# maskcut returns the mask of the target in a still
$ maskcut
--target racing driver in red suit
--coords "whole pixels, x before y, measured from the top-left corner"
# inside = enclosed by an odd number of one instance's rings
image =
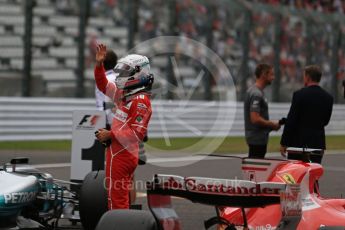
[[[142,141],[147,134],[147,128],[152,112],[150,100],[150,91],[153,81],[153,76],[150,72],[150,66],[148,58],[142,55],[132,54],[120,59],[114,69],[116,76],[115,82],[108,81],[105,74],[103,63],[106,53],[106,46],[102,44],[97,45],[96,60],[96,65],[94,71],[95,79],[98,89],[113,100],[116,105],[116,109],[110,131],[103,129],[99,129],[96,135],[99,141],[104,142],[111,139],[111,145],[107,148],[106,159],[106,184],[108,191],[108,209],[129,209],[129,191],[132,185],[132,180],[133,174],[138,164],[139,141]]]

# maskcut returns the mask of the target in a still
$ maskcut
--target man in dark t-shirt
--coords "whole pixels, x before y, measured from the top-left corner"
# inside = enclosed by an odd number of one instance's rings
[[[270,85],[274,78],[273,67],[267,64],[259,64],[256,68],[255,72],[256,80],[255,84],[247,90],[246,96],[244,102],[244,111],[245,129],[245,133],[246,141],[249,147],[249,158],[264,158],[267,151],[267,147],[269,132],[273,130],[279,130],[280,126],[278,122],[270,121],[269,118],[268,105],[267,100],[263,91],[266,86]]]

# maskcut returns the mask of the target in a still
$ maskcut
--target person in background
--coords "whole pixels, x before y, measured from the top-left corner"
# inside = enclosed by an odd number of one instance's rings
[[[321,163],[324,151],[326,149],[325,132],[325,126],[327,126],[331,117],[333,105],[333,97],[323,89],[319,85],[322,75],[321,69],[315,65],[312,65],[305,67],[303,78],[305,87],[295,92],[294,92],[291,105],[281,139],[281,146],[280,151],[283,156],[286,156],[286,151],[287,147],[310,148],[323,150],[317,155],[314,154],[310,156],[310,161],[317,163]],[[302,154],[297,153],[295,154],[289,154],[287,158],[291,159],[302,160],[303,158]]]
[[[244,102],[245,135],[246,141],[249,148],[249,158],[264,158],[267,151],[267,146],[268,142],[269,134],[272,130],[279,130],[280,126],[279,122],[269,120],[268,103],[263,90],[274,80],[274,76],[273,67],[267,64],[260,64],[256,67],[255,72],[256,80],[254,85],[247,90]]]

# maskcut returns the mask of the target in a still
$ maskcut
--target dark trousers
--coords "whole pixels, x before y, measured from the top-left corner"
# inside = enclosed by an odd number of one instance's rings
[[[267,145],[250,145],[249,143],[249,153],[248,157],[251,158],[264,158],[267,151]]]

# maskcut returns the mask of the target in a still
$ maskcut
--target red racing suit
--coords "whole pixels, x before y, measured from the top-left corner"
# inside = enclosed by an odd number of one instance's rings
[[[132,185],[132,177],[138,163],[139,142],[143,140],[147,132],[147,128],[152,112],[150,98],[150,94],[142,91],[128,97],[124,97],[123,91],[117,88],[115,83],[107,80],[103,66],[97,67],[96,65],[94,72],[97,88],[110,98],[112,98],[117,108],[111,126],[111,145],[107,148],[106,157],[106,184],[108,191],[108,209],[129,209],[129,191]]]

